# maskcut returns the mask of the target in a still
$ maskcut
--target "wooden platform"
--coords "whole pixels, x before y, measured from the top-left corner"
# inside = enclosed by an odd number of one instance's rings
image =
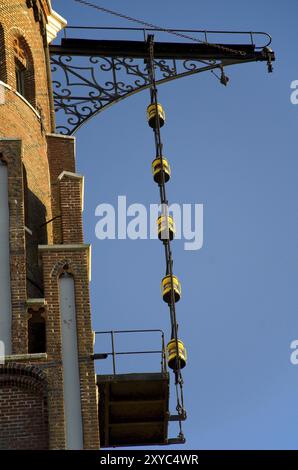
[[[143,374],[97,375],[97,382],[99,393],[99,410],[100,444],[102,448],[107,447],[117,447],[149,445],[160,445],[167,444],[168,434],[169,404],[169,377],[168,373],[141,373]]]

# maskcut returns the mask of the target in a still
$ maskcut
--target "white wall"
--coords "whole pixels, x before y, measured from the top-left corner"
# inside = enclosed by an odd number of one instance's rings
[[[8,195],[8,183],[7,166],[0,161],[0,306],[0,341],[4,342],[5,352],[6,355],[11,354],[11,317],[12,313],[11,304],[10,267],[9,244],[9,218]]]
[[[62,332],[62,349],[63,371],[65,418],[66,425],[67,449],[72,450],[78,450],[83,449],[83,440],[82,421],[80,391],[79,369],[78,356],[77,337],[76,320],[75,297],[75,290],[73,277],[69,275],[64,275],[59,278],[60,298],[61,330]]]

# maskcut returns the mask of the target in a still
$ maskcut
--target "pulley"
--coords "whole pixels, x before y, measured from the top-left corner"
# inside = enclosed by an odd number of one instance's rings
[[[176,339],[173,339],[168,343],[167,348],[167,356],[168,364],[169,368],[175,370],[182,369],[186,366],[187,360],[187,352],[185,347],[182,341],[178,339],[176,343]],[[178,344],[178,356],[177,353],[177,342]]]
[[[172,276],[168,275],[163,278],[162,282],[161,287],[163,298],[164,301],[169,304],[171,303],[171,294],[172,288],[171,277]],[[174,298],[175,302],[179,301],[181,297],[181,285],[178,279],[175,275],[172,275],[173,286],[174,294]]]
[[[169,163],[167,159],[163,157],[162,158],[162,165],[160,157],[157,157],[152,163],[152,170],[154,181],[159,184],[162,184],[163,180],[162,175],[162,170],[163,168],[164,177],[164,181],[165,183],[169,181],[171,175],[171,171]]]
[[[158,229],[158,237],[161,241],[168,240],[173,240],[175,233],[175,224],[173,218],[170,216],[161,215],[158,219],[157,221]]]
[[[151,128],[156,129],[157,127],[157,121],[156,108],[159,118],[159,127],[163,126],[165,122],[165,113],[163,109],[161,104],[158,103],[156,107],[156,104],[150,104],[147,108],[147,117],[148,123]]]

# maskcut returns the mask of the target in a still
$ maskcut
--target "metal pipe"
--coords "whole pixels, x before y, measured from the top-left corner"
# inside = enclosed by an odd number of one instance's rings
[[[114,331],[111,331],[111,337],[112,347],[113,363],[113,373],[115,376],[116,372],[116,356],[115,352],[114,335]]]
[[[96,353],[96,356],[100,355],[101,356],[112,356],[114,357],[120,355],[128,355],[147,354],[162,354],[163,351],[161,350],[153,350],[149,351],[129,351],[119,352],[101,353]]]
[[[159,329],[138,329],[134,330],[113,330],[114,335],[115,334],[122,333],[133,333],[150,332],[159,332],[163,334],[164,334],[163,330]],[[110,331],[95,331],[94,334],[109,334],[112,332]]]

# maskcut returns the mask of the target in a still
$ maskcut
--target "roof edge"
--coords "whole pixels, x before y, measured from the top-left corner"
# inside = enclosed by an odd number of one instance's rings
[[[47,23],[46,27],[47,33],[47,40],[49,44],[55,39],[60,31],[67,26],[67,20],[65,19],[59,14],[55,11],[53,9],[51,4],[51,0],[46,0],[49,10],[49,14],[47,14]]]

